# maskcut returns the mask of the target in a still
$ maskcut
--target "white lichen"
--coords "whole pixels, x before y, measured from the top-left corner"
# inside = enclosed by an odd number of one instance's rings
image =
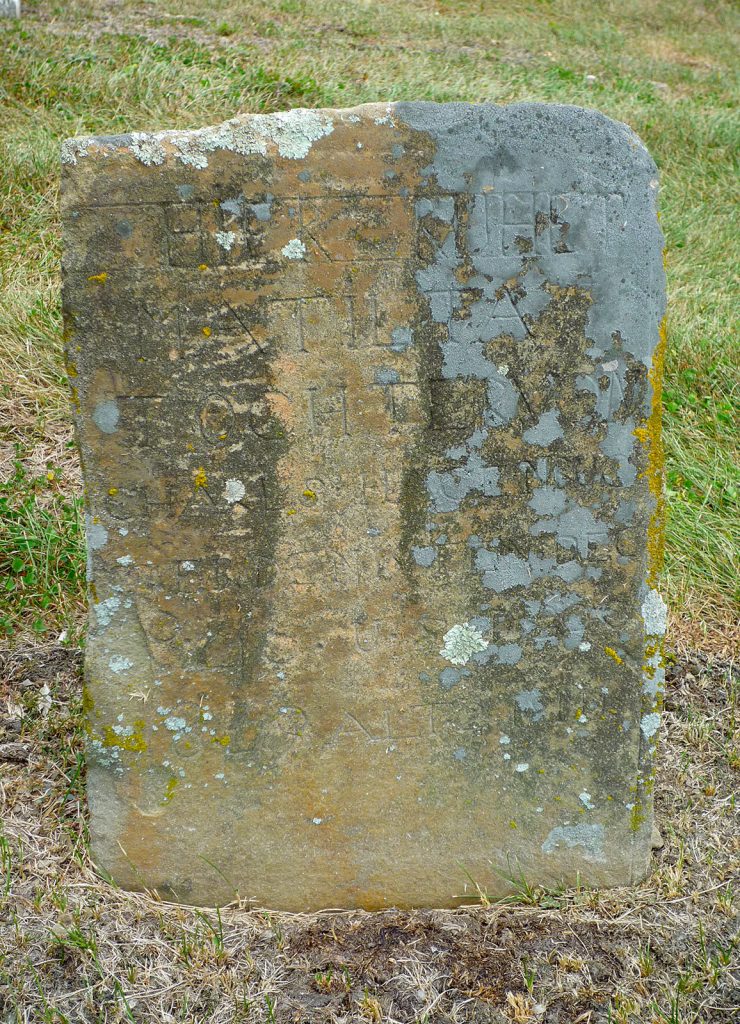
[[[117,610],[120,608],[121,602],[117,596],[113,596],[93,605],[97,624],[99,627],[104,628],[108,626]]]
[[[641,609],[646,636],[661,636],[665,634],[667,625],[667,607],[661,596],[657,590],[651,589],[644,600]]]
[[[181,163],[199,170],[208,168],[208,160],[206,154],[201,149],[197,138],[185,133],[178,133],[170,135],[170,140],[173,144],[177,153],[177,157]]]
[[[232,248],[236,239],[236,234],[231,231],[215,231],[215,237],[220,247],[224,249],[228,253]]]
[[[131,137],[132,141],[129,148],[136,158],[146,166],[160,165],[164,162],[165,156],[165,151],[157,136],[139,132],[134,132]]]
[[[439,653],[454,665],[465,665],[475,653],[485,651],[489,645],[483,638],[481,631],[469,622],[454,625],[443,637],[444,646]]]
[[[185,572],[194,572],[196,567],[194,563],[186,560],[181,563],[181,569]]]
[[[92,516],[86,515],[86,533],[87,543],[90,550],[98,550],[106,545],[108,539],[108,531],[103,525],[95,521]]]
[[[181,163],[197,169],[205,169],[208,165],[208,154],[220,150],[226,150],[246,156],[254,155],[267,156],[269,143],[276,145],[279,155],[289,159],[302,159],[308,154],[314,142],[333,132],[333,122],[325,113],[316,111],[299,109],[273,114],[252,116],[232,119],[220,125],[191,132],[180,131],[161,133],[154,137],[158,142],[166,140],[172,144]]]
[[[109,659],[108,667],[111,671],[116,674],[122,673],[133,667],[133,662],[129,659],[120,655],[115,655]]]
[[[641,730],[646,739],[651,739],[657,731],[660,725],[660,714],[656,712],[652,712],[643,716],[640,725]]]
[[[583,848],[585,859],[600,861],[604,860],[604,854],[603,850],[605,835],[604,825],[579,823],[575,825],[557,826],[550,831],[541,848],[544,853],[553,853],[562,849]]]
[[[386,111],[385,115],[373,118],[376,125],[388,125],[395,126],[395,122],[393,120],[392,115],[393,107],[389,102],[386,107]]]
[[[307,156],[314,142],[333,132],[333,122],[323,113],[313,110],[295,109],[289,111],[266,115],[258,115],[253,119],[261,134],[275,143],[281,156],[291,159],[300,159]]]
[[[60,149],[61,163],[69,165],[76,165],[79,159],[89,156],[89,148],[94,140],[91,136],[84,138],[72,138],[64,140],[61,145]]]
[[[284,246],[283,246],[281,251],[284,256],[289,259],[304,259],[306,252],[306,248],[303,242],[297,238],[293,238]]]
[[[241,480],[237,479],[226,479],[223,497],[228,504],[233,504],[240,501],[244,496],[246,492],[245,486]]]
[[[124,566],[128,566],[133,564],[134,560],[130,553],[125,555],[117,558],[116,561],[119,565]]]
[[[181,732],[187,730],[187,724],[185,719],[179,716],[171,715],[164,722],[165,727],[172,732]]]
[[[579,799],[584,806],[589,810],[593,810],[595,806],[592,801],[591,794],[585,791],[579,794]]]
[[[516,771],[519,773],[523,773],[529,770],[529,763],[520,763],[516,765]]]

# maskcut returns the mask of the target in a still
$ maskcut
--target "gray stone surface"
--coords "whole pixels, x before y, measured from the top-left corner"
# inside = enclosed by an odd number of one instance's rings
[[[21,14],[21,0],[0,0],[0,17],[13,17],[18,18]]]
[[[592,111],[545,105],[484,106],[421,103],[243,117],[202,131],[70,140],[64,144],[65,306],[69,365],[87,488],[91,619],[87,650],[91,832],[95,857],[120,883],[203,904],[239,896],[276,907],[439,905],[505,890],[512,874],[537,882],[625,883],[643,876],[650,856],[652,765],[660,714],[665,606],[656,591],[663,518],[659,399],[664,291],[654,163],[632,131]]]

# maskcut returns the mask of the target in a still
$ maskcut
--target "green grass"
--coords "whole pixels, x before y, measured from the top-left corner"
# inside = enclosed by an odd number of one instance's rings
[[[739,12],[731,2],[696,3],[685,0],[625,0],[619,3],[566,0],[340,2],[160,0],[157,4],[27,1],[23,20],[0,25],[0,283],[0,359],[9,383],[0,397],[0,456],[12,475],[15,460],[58,467],[54,455],[69,436],[67,398],[62,376],[57,191],[59,141],[68,135],[200,126],[245,111],[268,111],[294,106],[345,106],[367,101],[411,99],[493,101],[542,100],[591,106],[630,124],[645,141],[660,166],[669,296],[665,413],[669,521],[664,588],[685,622],[704,621],[709,645],[728,641],[734,610],[740,542],[737,412],[738,118],[736,114]],[[24,595],[11,591],[5,621],[21,631],[39,619],[51,630],[66,621],[79,595],[79,578],[66,570],[59,576],[46,572],[48,602],[38,599],[30,621]],[[27,509],[43,564],[55,566],[59,547],[79,551],[76,517],[70,512],[45,521]],[[28,491],[27,480],[13,477],[6,498],[20,508]],[[71,491],[77,478],[66,460],[60,486]]]
[[[58,491],[59,471],[50,467],[44,476],[30,478],[21,460],[16,460],[11,478],[0,484],[0,634],[11,638],[18,629],[31,629],[38,637],[47,633],[49,617],[56,624],[75,627],[83,601],[84,574],[80,571],[84,559],[83,540],[80,520],[81,498],[68,497]]]

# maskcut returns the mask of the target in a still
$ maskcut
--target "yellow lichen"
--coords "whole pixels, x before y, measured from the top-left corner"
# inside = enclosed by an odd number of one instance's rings
[[[203,328],[202,326],[202,331],[203,335],[207,338],[211,336],[212,331],[210,327],[206,326],[204,326]]]
[[[92,275],[88,277],[88,281],[99,284],[103,284],[106,282],[108,275],[106,272],[102,272],[96,275]]]
[[[317,500],[316,494],[312,489],[307,489],[303,491],[303,496],[310,500],[314,501]]]
[[[194,485],[196,490],[200,488],[205,488],[207,484],[207,478],[204,467],[200,466],[195,472],[194,477]]]
[[[642,803],[639,801],[634,804],[631,810],[630,817],[630,828],[632,832],[637,832],[646,819]]]
[[[200,271],[204,271],[208,269],[208,265],[206,264],[201,264],[197,267]]]
[[[117,495],[118,493],[118,488],[114,487],[110,487],[108,491],[109,496],[113,497]]]
[[[176,776],[171,776],[167,784],[162,802],[162,804],[166,804],[170,802],[174,794],[175,789],[178,784],[179,780]]]
[[[225,735],[223,736],[216,736],[212,738],[212,742],[220,745],[226,748],[230,743],[230,735]]]
[[[128,735],[124,735],[115,732],[113,726],[104,726],[102,744],[105,747],[113,747],[132,752],[140,753],[146,751],[147,745],[144,739],[140,728]]]
[[[615,661],[619,665],[623,664],[623,660],[616,651],[612,648],[608,646],[604,648],[605,653]]]

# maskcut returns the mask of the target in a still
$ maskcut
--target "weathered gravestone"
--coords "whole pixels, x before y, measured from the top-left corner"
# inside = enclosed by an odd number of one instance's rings
[[[20,0],[0,0],[0,17],[9,17],[20,18],[21,10]]]
[[[87,490],[91,620],[86,657],[91,825],[95,858],[120,883],[201,904],[240,897],[278,908],[447,904],[507,888],[507,874],[538,882],[626,883],[645,874],[650,849],[652,764],[659,713],[664,606],[656,591],[662,512],[659,428],[660,334],[664,289],[654,163],[631,130],[589,110],[535,104],[503,107],[419,103],[243,117],[200,131],[71,140],[64,145],[65,314],[69,362]]]

